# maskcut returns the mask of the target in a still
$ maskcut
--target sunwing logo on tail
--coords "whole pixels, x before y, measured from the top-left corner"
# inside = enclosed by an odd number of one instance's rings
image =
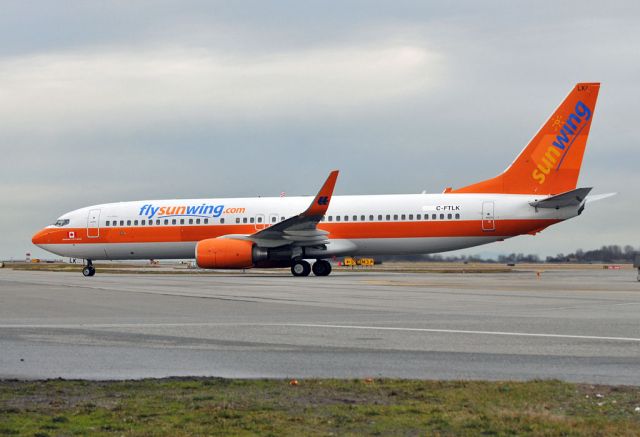
[[[592,113],[591,109],[581,101],[578,101],[573,112],[568,117],[563,125],[561,119],[557,117],[553,119],[552,126],[557,129],[562,125],[552,144],[538,160],[534,160],[536,166],[532,172],[532,178],[540,184],[544,184],[547,177],[557,162],[556,170],[560,168],[561,164],[573,143],[585,126],[587,125]]]

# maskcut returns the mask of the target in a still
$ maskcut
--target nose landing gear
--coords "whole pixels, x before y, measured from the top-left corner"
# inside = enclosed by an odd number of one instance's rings
[[[87,260],[87,265],[83,267],[82,272],[82,274],[86,277],[91,277],[95,275],[95,268],[93,265],[91,260]]]

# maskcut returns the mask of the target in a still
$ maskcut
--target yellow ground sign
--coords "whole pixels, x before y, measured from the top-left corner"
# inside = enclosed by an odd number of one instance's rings
[[[345,257],[344,261],[344,265],[353,267],[358,265],[363,266],[373,266],[374,264],[374,259],[372,258],[359,258],[359,259],[351,257]]]

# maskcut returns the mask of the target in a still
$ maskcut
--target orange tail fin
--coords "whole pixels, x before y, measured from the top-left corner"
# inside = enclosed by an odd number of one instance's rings
[[[576,187],[600,85],[599,83],[578,83],[511,165],[499,176],[452,191],[454,193],[497,193],[520,194],[557,194],[572,190]]]

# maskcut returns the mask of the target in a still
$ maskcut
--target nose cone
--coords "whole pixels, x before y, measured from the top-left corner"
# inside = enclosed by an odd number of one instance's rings
[[[39,231],[35,234],[33,235],[32,239],[32,243],[38,246],[49,243],[49,232],[46,228]]]

